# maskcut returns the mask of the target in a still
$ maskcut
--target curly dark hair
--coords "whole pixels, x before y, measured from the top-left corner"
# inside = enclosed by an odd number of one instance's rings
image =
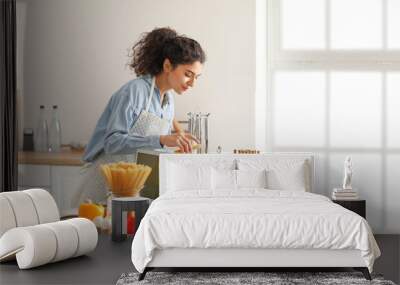
[[[132,58],[128,65],[135,72],[137,76],[145,75],[149,74],[153,76],[160,74],[163,69],[163,64],[165,59],[169,59],[174,69],[178,64],[190,64],[198,61],[203,64],[206,59],[205,53],[198,42],[183,35],[178,35],[176,31],[170,28],[166,27],[164,28],[157,28],[148,33],[144,33],[141,38],[132,48],[129,56]]]

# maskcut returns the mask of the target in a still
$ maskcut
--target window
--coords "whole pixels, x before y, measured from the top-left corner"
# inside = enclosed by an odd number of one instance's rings
[[[375,232],[400,233],[400,224],[394,218],[386,217],[395,211],[393,200],[398,197],[394,174],[393,167],[400,169],[399,159],[400,151],[400,16],[400,0],[269,0],[267,8],[267,40],[268,44],[267,59],[267,139],[267,149],[274,151],[308,151],[317,154],[318,177],[316,186],[320,193],[330,195],[333,187],[340,187],[343,176],[343,164],[345,156],[349,155],[353,156],[355,171],[353,183],[358,188],[361,197],[368,201],[367,217]]]

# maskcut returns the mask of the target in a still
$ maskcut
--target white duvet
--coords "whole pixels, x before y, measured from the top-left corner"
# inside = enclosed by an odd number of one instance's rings
[[[244,190],[238,191],[221,191],[215,192],[183,191],[164,194],[153,202],[142,221],[134,238],[132,246],[132,261],[136,269],[141,273],[152,258],[155,249],[176,248],[264,248],[339,249],[359,249],[367,267],[372,272],[374,260],[380,256],[380,252],[369,226],[365,219],[354,213],[332,202],[324,196],[305,192],[252,189]]]

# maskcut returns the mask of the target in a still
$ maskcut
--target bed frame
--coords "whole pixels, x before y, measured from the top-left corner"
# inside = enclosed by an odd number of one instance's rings
[[[230,268],[236,271],[242,271],[258,269],[284,268],[288,270],[296,268],[336,268],[341,267],[352,268],[362,272],[367,281],[372,279],[359,250],[337,250],[303,249],[239,249],[235,248],[227,249],[191,249],[171,248],[173,249],[156,250],[152,260],[140,275],[139,280],[143,280],[147,272],[157,268]]]
[[[170,248],[168,249],[157,249],[154,253],[153,259],[139,276],[139,280],[143,280],[147,272],[157,268],[183,268],[187,269],[202,268],[212,269],[227,268],[237,271],[244,271],[258,269],[284,268],[288,270],[298,268],[339,268],[348,267],[362,272],[367,281],[372,279],[359,250],[340,250],[318,249],[280,249],[218,248],[203,249],[191,248]],[[167,173],[166,164],[170,161],[186,159],[190,160],[195,159],[205,159],[209,161],[218,160],[230,160],[234,161],[236,158],[247,159],[253,159],[256,155],[236,154],[209,154],[205,155],[191,154],[161,154],[159,168],[160,172],[160,195],[166,192],[165,186],[168,178]],[[310,153],[275,153],[273,154],[262,154],[267,159],[286,158],[303,159],[308,162],[310,169],[309,175],[310,191],[313,192],[314,188],[314,156]]]

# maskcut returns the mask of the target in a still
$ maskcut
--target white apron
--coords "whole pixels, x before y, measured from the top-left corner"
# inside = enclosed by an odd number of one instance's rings
[[[76,208],[86,199],[90,199],[94,202],[105,202],[107,199],[107,194],[110,190],[107,187],[103,176],[100,171],[100,164],[113,163],[121,161],[130,162],[136,162],[136,153],[128,154],[105,154],[103,151],[93,162],[85,164],[81,169],[81,175],[83,176],[81,185],[73,202],[72,208]],[[154,91],[155,83],[155,79],[153,76],[149,99],[146,109],[142,110],[137,120],[128,133],[142,136],[159,135],[166,135],[169,133],[170,125],[169,121],[161,118],[154,114],[148,112]]]

